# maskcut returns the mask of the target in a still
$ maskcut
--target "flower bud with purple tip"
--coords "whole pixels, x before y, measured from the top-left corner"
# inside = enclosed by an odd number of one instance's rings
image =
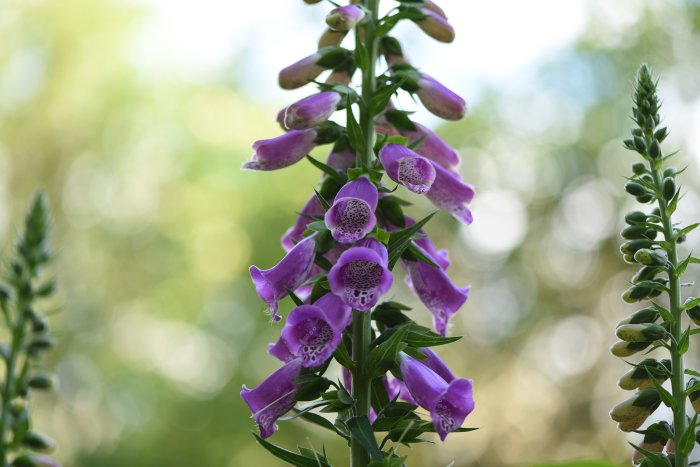
[[[433,78],[426,74],[422,74],[417,81],[418,89],[416,93],[426,109],[435,115],[446,120],[454,121],[463,118],[466,112],[466,103],[462,98]]]
[[[324,47],[315,53],[304,58],[287,67],[280,71],[278,80],[281,88],[289,90],[298,88],[310,82],[316,78],[326,69],[332,69],[340,65],[347,60],[349,52],[343,48],[337,47]]]
[[[293,382],[300,374],[303,359],[298,358],[288,362],[269,376],[255,388],[249,390],[244,384],[240,395],[251,409],[254,419],[259,426],[261,438],[269,438],[277,429],[276,420],[294,407],[296,402],[295,395],[298,386]]]
[[[430,190],[426,193],[426,197],[437,207],[448,212],[465,224],[470,224],[473,220],[472,214],[466,204],[470,203],[474,195],[474,190],[472,186],[464,183],[456,173],[448,170],[436,163],[433,164],[436,174],[435,179]]]
[[[270,139],[255,141],[252,146],[254,151],[252,160],[244,164],[242,168],[246,169],[266,171],[284,168],[292,165],[304,158],[317,144],[318,131],[313,128],[302,130],[292,130],[283,135]]]
[[[336,31],[329,28],[324,31],[319,40],[318,45],[319,49],[326,47],[333,46],[339,46],[347,35],[348,31]]]
[[[454,378],[449,381],[428,366],[401,352],[399,356],[401,374],[405,385],[412,397],[420,406],[429,411],[436,431],[443,442],[447,435],[461,426],[465,419],[473,410],[475,406],[473,398],[473,385],[471,380]]]
[[[375,211],[378,203],[378,190],[368,177],[364,176],[345,184],[337,194],[332,206],[325,214],[325,222],[335,240],[341,243],[352,243],[359,240],[372,231],[376,223]]]
[[[447,43],[454,42],[455,34],[454,28],[449,23],[444,16],[444,12],[440,11],[442,15],[431,8],[425,7],[420,9],[424,16],[424,19],[417,20],[415,21],[422,31],[432,38],[440,42]],[[433,4],[436,8],[438,6]]]
[[[379,157],[389,177],[396,182],[401,184],[414,193],[421,194],[425,193],[429,191],[435,179],[436,173],[432,163],[427,159],[419,155],[410,149],[402,145],[396,144],[387,144],[379,151]]]
[[[365,14],[361,8],[353,4],[339,7],[332,10],[331,11],[326,18],[326,23],[332,30],[339,31],[348,31],[353,28],[364,18]]]
[[[315,235],[311,235],[303,240],[293,247],[279,263],[272,268],[265,270],[261,270],[255,266],[251,266],[249,271],[257,292],[269,307],[274,321],[279,321],[278,310],[278,301],[287,295],[289,290],[293,291],[303,284],[309,277],[315,259]]]
[[[388,253],[386,247],[375,239],[367,239],[359,242],[353,247],[342,253],[328,274],[328,280],[332,292],[338,296],[349,306],[360,311],[368,311],[376,304],[380,296],[389,290],[393,282],[393,277],[388,267]]]
[[[310,128],[320,125],[324,122],[336,111],[337,107],[341,100],[341,95],[335,92],[329,91],[324,91],[304,98],[292,104],[286,108],[285,117],[284,121],[286,128],[298,130]]]

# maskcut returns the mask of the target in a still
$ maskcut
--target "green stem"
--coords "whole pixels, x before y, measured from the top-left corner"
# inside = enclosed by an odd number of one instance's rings
[[[8,423],[10,403],[14,396],[15,386],[15,370],[20,349],[24,340],[25,329],[24,310],[23,300],[19,300],[17,305],[18,317],[16,322],[12,327],[10,352],[6,362],[6,374],[4,384],[2,388],[2,404],[0,410],[0,466],[4,467],[8,465],[7,459],[8,449]]]
[[[678,262],[676,242],[674,238],[673,226],[668,209],[668,203],[663,197],[659,197],[658,202],[664,237],[670,248],[668,259],[670,264],[667,269],[669,278],[669,293],[670,311],[673,317],[673,321],[670,331],[672,336],[670,352],[672,368],[671,379],[672,395],[676,403],[676,408],[673,415],[674,438],[677,447],[675,455],[675,467],[688,467],[688,456],[682,454],[678,448],[678,442],[686,429],[686,406],[683,356],[678,350],[678,343],[683,333],[682,318],[680,279],[676,273]],[[654,168],[652,162],[652,176],[660,193],[662,190],[663,177],[658,168]]]
[[[369,59],[367,68],[363,70],[362,77],[362,86],[361,90],[363,101],[367,104],[375,92],[376,86],[376,64],[378,56],[378,42],[375,34],[375,30],[378,22],[378,8],[379,0],[363,0],[363,3],[369,14],[366,20],[363,24],[364,38],[363,43]],[[361,163],[360,166],[369,167],[373,161],[374,131],[374,126],[373,117],[367,110],[366,106],[360,106],[360,114],[359,123],[365,138],[365,145],[363,154],[358,154],[358,158]]]

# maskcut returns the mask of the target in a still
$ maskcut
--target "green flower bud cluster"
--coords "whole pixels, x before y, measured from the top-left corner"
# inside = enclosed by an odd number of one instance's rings
[[[617,422],[620,430],[626,432],[637,430],[659,406],[661,401],[658,391],[654,388],[645,388],[635,393],[633,396],[617,405],[611,410],[610,415],[613,420]]]

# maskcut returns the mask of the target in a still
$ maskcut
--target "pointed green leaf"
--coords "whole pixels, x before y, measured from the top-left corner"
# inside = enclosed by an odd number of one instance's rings
[[[307,155],[306,157],[314,166],[318,168],[322,171],[341,184],[345,184],[347,180],[344,175],[328,165],[319,161],[312,157]]]
[[[690,325],[684,332],[681,336],[678,342],[677,349],[678,353],[681,355],[685,354],[688,350],[689,346],[689,338],[691,330]]]
[[[346,122],[348,139],[353,149],[357,152],[363,154],[365,150],[364,146],[365,142],[363,133],[355,117],[351,106],[348,106],[346,110]]]
[[[698,414],[696,413],[690,422],[688,426],[678,442],[678,448],[682,455],[687,456],[693,450],[695,442],[695,428],[697,421]]]
[[[414,234],[416,234],[436,213],[435,211],[413,225],[409,227],[392,233],[390,238],[388,247],[389,263],[389,268],[392,269],[398,260],[409,245]]]
[[[260,445],[276,457],[284,461],[297,467],[332,467],[328,463],[321,460],[311,459],[304,456],[282,448],[272,444],[264,440],[256,434],[252,433]]]
[[[372,459],[379,460],[382,458],[382,454],[377,444],[372,427],[368,418],[365,415],[357,417],[352,417],[346,422],[353,439],[357,440],[370,455]]]
[[[671,393],[667,390],[661,386],[661,385],[649,369],[648,367],[644,367],[647,373],[650,380],[654,386],[659,396],[664,404],[669,407],[673,410],[676,410],[677,406],[676,402]]]

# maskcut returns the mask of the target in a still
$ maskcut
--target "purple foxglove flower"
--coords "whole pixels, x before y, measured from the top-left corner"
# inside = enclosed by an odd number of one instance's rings
[[[435,170],[432,163],[427,159],[419,155],[405,146],[397,144],[387,144],[379,151],[379,157],[389,177],[396,182],[401,184],[414,193],[421,194],[425,193],[429,191],[435,179]]]
[[[472,213],[464,204],[470,203],[474,195],[474,190],[472,186],[464,183],[461,179],[458,174],[448,170],[436,163],[433,163],[436,174],[435,180],[430,190],[425,196],[437,207],[450,213],[457,219],[466,224],[470,224],[473,220]]]
[[[447,17],[444,11],[444,10],[431,0],[424,0],[424,3],[423,8],[429,9],[430,10],[438,15],[444,19],[447,19]]]
[[[284,107],[277,113],[276,120],[282,129],[282,130],[286,132],[289,130],[285,125],[285,116],[287,108],[285,107]]]
[[[290,352],[302,358],[302,367],[314,367],[323,364],[332,354],[339,345],[343,331],[351,319],[351,308],[346,305],[336,296],[330,293],[320,298],[312,305],[304,305],[294,308],[287,319],[280,340],[285,342]]]
[[[335,70],[330,74],[326,80],[326,84],[332,84],[349,85],[352,80],[352,76],[355,70],[348,70],[342,69],[344,70]]]
[[[419,145],[413,150],[417,153],[449,169],[456,168],[461,162],[460,157],[456,150],[450,146],[435,133],[428,128],[418,123],[414,122],[416,129],[415,131],[401,131],[401,134],[407,138],[410,145],[419,140]]]
[[[416,93],[423,104],[430,112],[437,116],[447,120],[458,120],[464,117],[466,110],[466,104],[463,99],[433,78],[423,73],[417,81],[418,89]]]
[[[326,121],[336,110],[337,106],[341,99],[340,94],[330,91],[325,91],[309,96],[294,103],[287,107],[285,115],[285,126],[289,129],[293,129],[300,130],[315,127]]]
[[[427,235],[424,229],[420,229],[418,232],[426,237],[414,240],[415,244],[424,250],[443,270],[447,270],[451,264],[448,251],[444,249],[438,251],[437,249],[432,241]],[[415,224],[415,220],[409,216],[405,216],[405,227],[409,227]]]
[[[280,71],[278,80],[281,88],[290,90],[302,87],[316,78],[326,69],[332,69],[338,66],[346,60],[348,55],[348,51],[339,47],[324,47],[315,53],[300,60]]]
[[[394,279],[388,268],[388,252],[384,245],[373,239],[367,239],[359,242],[353,247],[342,253],[328,274],[328,280],[332,292],[337,295],[348,305],[357,310],[366,311],[372,308],[377,302],[380,296],[390,289]]]
[[[455,35],[454,29],[448,22],[444,16],[439,14],[432,8],[425,7],[420,9],[425,16],[424,19],[415,21],[418,26],[429,36],[438,41],[445,43],[450,43],[454,41]]]
[[[413,399],[422,407],[430,412],[434,427],[443,442],[447,435],[461,426],[465,419],[473,410],[475,406],[473,398],[473,384],[471,380],[457,378],[447,381],[431,368],[402,352],[399,356],[401,373],[405,384]]]
[[[269,438],[277,429],[276,420],[287,412],[292,409],[296,402],[295,395],[297,388],[293,381],[300,375],[302,364],[301,359],[297,358],[288,362],[269,376],[254,389],[248,389],[244,384],[240,394],[251,410],[254,418],[259,427],[261,438]]]
[[[330,46],[339,46],[347,35],[348,31],[336,31],[330,28],[325,30],[318,42],[318,47],[319,49]]]
[[[260,170],[266,171],[271,170],[275,170],[291,166],[306,156],[316,145],[316,139],[319,133],[314,129],[306,129],[304,130],[293,130],[283,135],[271,139],[263,140],[259,140],[253,143],[254,154],[251,160],[243,165],[243,169]]]
[[[410,404],[417,405],[419,404],[413,399],[404,382],[398,379],[393,378],[386,380],[385,385],[390,400],[392,400],[398,396],[402,400]]]
[[[303,234],[306,230],[308,224],[314,221],[316,217],[322,217],[325,212],[316,195],[314,194],[309,199],[299,214],[293,226],[289,228],[281,238],[281,243],[285,251],[289,251],[298,243],[303,239]]]
[[[352,243],[359,240],[372,231],[376,223],[375,211],[378,203],[378,191],[376,187],[367,177],[363,176],[346,184],[339,190],[331,207],[325,214],[325,222],[335,240],[341,243]]]
[[[449,319],[455,314],[468,298],[470,287],[459,288],[452,282],[443,269],[434,267],[420,260],[414,261],[402,260],[402,264],[407,271],[412,288],[421,301],[432,314],[435,328],[438,333],[445,336]],[[418,248],[422,253],[437,262],[428,252],[419,247]]]
[[[336,31],[347,31],[353,28],[364,18],[365,14],[363,10],[354,4],[338,7],[332,10],[331,11],[326,18],[327,25],[332,29]]]
[[[289,347],[286,341],[280,337],[276,343],[268,345],[268,354],[269,354],[277,358],[283,362],[289,362],[297,357],[289,349]]]
[[[354,152],[350,149],[338,149],[334,148],[332,152],[329,155],[326,163],[330,166],[339,171],[345,171],[350,168],[354,166],[356,161],[356,156]]]
[[[309,278],[315,256],[315,235],[311,235],[295,245],[279,263],[269,270],[261,270],[255,266],[251,266],[249,271],[259,296],[266,302],[272,314],[272,320],[280,321],[278,314],[278,301],[287,295],[287,290],[295,290]]]

